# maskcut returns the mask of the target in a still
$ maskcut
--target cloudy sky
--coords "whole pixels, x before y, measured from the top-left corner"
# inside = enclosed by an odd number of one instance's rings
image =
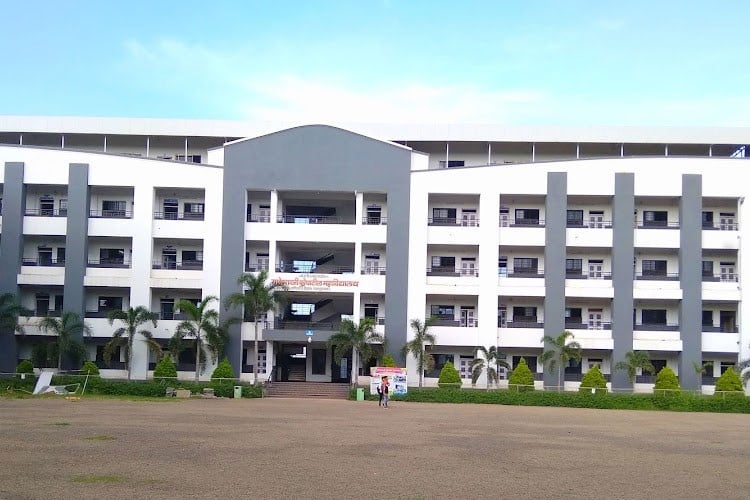
[[[381,122],[537,125],[663,125],[750,126],[750,28],[750,5],[747,1],[643,0],[494,0],[486,1],[392,0],[138,1],[1,1],[3,18],[0,40],[3,55],[0,82],[0,115],[56,115],[234,119],[282,122]]]

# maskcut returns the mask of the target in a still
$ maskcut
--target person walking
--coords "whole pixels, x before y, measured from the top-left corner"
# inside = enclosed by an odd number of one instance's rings
[[[381,383],[379,392],[381,395],[382,401],[382,405],[385,409],[388,407],[389,395],[389,382],[387,376],[383,376],[381,379]]]

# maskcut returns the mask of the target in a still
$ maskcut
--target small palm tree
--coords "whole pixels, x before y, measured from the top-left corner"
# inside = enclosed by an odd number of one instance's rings
[[[741,377],[743,385],[747,385],[748,381],[750,381],[750,370],[747,369],[750,368],[750,358],[745,360],[741,361],[735,366],[735,370]]]
[[[645,351],[628,351],[625,356],[625,360],[617,362],[613,368],[626,371],[631,384],[635,382],[637,370],[639,368],[646,372],[653,374],[654,368],[650,361],[649,354]]]
[[[472,385],[474,386],[484,370],[486,369],[487,377],[487,390],[493,383],[497,386],[499,380],[498,367],[503,367],[510,370],[510,365],[504,360],[499,358],[503,355],[496,346],[492,346],[488,349],[483,346],[478,346],[475,352],[475,358],[470,365],[472,380]],[[481,358],[478,353],[482,354]]]
[[[243,273],[236,282],[243,287],[244,292],[231,294],[225,301],[225,307],[242,307],[244,311],[244,320],[251,320],[255,323],[254,336],[254,351],[255,359],[253,363],[254,371],[254,381],[258,381],[258,332],[260,323],[268,312],[275,310],[279,307],[283,300],[282,292],[286,290],[285,287],[271,283],[267,284],[268,274],[265,269],[257,273]]]
[[[109,364],[113,353],[118,346],[126,346],[127,352],[126,358],[127,376],[129,381],[131,377],[134,339],[137,333],[143,337],[149,349],[154,352],[160,357],[161,347],[153,338],[152,333],[148,330],[144,329],[138,330],[141,326],[150,322],[156,328],[159,315],[142,306],[134,308],[130,307],[127,311],[119,310],[108,311],[107,318],[111,326],[115,320],[121,321],[123,325],[115,330],[112,338],[105,346],[103,356],[105,362]]]
[[[410,325],[414,333],[412,340],[408,341],[402,350],[405,356],[412,353],[417,362],[417,369],[419,373],[419,387],[423,386],[423,377],[424,371],[429,369],[433,362],[433,358],[425,354],[425,344],[434,345],[436,339],[434,335],[429,333],[429,329],[435,322],[435,318],[431,317],[422,322],[420,319],[412,319]]]
[[[351,384],[356,385],[357,376],[359,364],[359,357],[363,361],[368,361],[375,356],[375,351],[372,344],[378,342],[382,343],[384,340],[383,336],[374,331],[375,323],[373,319],[369,318],[364,318],[357,324],[350,320],[343,320],[340,325],[340,332],[330,337],[328,341],[328,346],[333,348],[333,355],[336,362],[339,362],[351,349],[352,353],[352,361]]]
[[[76,340],[77,335],[81,335],[91,336],[91,329],[82,319],[79,314],[69,311],[65,311],[59,319],[49,316],[42,318],[39,324],[39,328],[46,333],[51,333],[57,335],[58,359],[58,370],[62,370],[62,361],[63,355],[68,355],[81,358],[85,356],[85,350],[82,344]]]
[[[551,348],[544,351],[541,357],[542,364],[547,366],[550,370],[554,370],[557,366],[558,374],[558,384],[562,390],[564,383],[562,372],[563,368],[571,358],[579,362],[581,359],[581,345],[576,341],[568,342],[568,339],[573,339],[574,335],[569,331],[566,330],[556,337],[545,335],[541,340]]]
[[[179,323],[170,343],[170,349],[175,357],[181,349],[183,338],[194,338],[196,344],[195,379],[197,383],[200,373],[204,368],[203,364],[210,354],[214,363],[226,345],[226,330],[220,331],[219,315],[216,310],[208,308],[211,303],[219,299],[214,296],[206,296],[197,305],[191,301],[182,299],[177,303],[177,307],[187,318]],[[204,350],[206,355],[201,360],[201,354]]]
[[[0,334],[7,332],[16,332],[20,334],[24,334],[24,329],[18,322],[19,318],[23,317],[27,318],[33,314],[31,310],[26,308],[19,303],[16,295],[11,293],[5,293],[0,295]]]

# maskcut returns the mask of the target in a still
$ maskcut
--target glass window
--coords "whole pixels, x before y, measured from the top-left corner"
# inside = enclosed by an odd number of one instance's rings
[[[583,210],[567,210],[567,227],[578,227],[583,226]]]

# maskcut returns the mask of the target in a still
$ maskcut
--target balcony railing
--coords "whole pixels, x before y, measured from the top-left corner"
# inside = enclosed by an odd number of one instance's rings
[[[451,266],[436,266],[434,267],[428,267],[426,271],[428,276],[438,276],[461,277],[478,277],[479,273],[478,268],[476,267],[470,269],[458,268]]]
[[[433,217],[429,217],[428,220],[428,226],[450,226],[473,227],[479,227],[479,219],[477,218],[468,219],[460,218],[453,218]]]
[[[667,281],[679,281],[679,273],[652,272],[647,272],[645,273],[637,273],[635,277],[637,281],[638,280],[644,280]]]
[[[33,209],[27,208],[24,215],[29,216],[54,217],[67,217],[67,209]]]
[[[544,278],[544,271],[537,269],[516,269],[506,275],[509,277],[516,278]]]
[[[386,273],[386,267],[384,266],[371,267],[373,266],[369,267],[362,267],[361,272],[361,274],[368,275],[385,275]]]
[[[544,328],[544,323],[538,321],[537,317],[516,317],[511,321],[507,321],[503,326],[501,321],[497,322],[499,327],[516,328]]]
[[[34,311],[32,316],[35,317],[41,317],[39,318],[48,317],[61,317],[62,315],[62,310],[38,310]]]
[[[103,310],[99,311],[85,311],[85,318],[107,318],[109,313],[113,310]]]
[[[335,266],[324,265],[314,268],[306,267],[308,266],[299,267],[292,264],[286,264],[283,266],[276,266],[276,272],[312,274],[335,274],[354,273],[354,266],[343,266],[333,265]]]
[[[350,217],[334,216],[304,215],[277,215],[277,222],[281,223],[302,224],[354,224],[354,219]]]
[[[541,219],[516,218],[510,223],[510,227],[545,227],[545,221]],[[501,219],[501,225],[504,223]]]
[[[133,217],[133,213],[131,211],[117,210],[89,210],[89,218],[107,218],[126,219],[130,219]]]
[[[101,259],[99,260],[89,260],[87,264],[88,267],[97,268],[131,268],[131,262],[123,259]]]
[[[373,316],[365,316],[365,318],[368,318],[374,321],[376,325],[384,325],[385,323],[385,317],[383,316],[371,317]]]
[[[271,219],[270,215],[264,214],[248,214],[246,218],[247,223],[248,222],[268,223],[272,220]]]
[[[165,220],[193,220],[200,221],[204,220],[204,214],[202,213],[184,212],[186,213],[160,212],[154,212],[154,219]]]
[[[588,273],[581,271],[566,271],[566,279],[602,279],[607,280],[611,279],[611,272],[603,272],[599,271],[595,272],[588,272]]]
[[[701,226],[703,230],[717,230],[738,231],[738,223],[705,223]]]
[[[247,263],[245,266],[245,272],[251,272],[268,271],[269,267],[268,262],[263,262],[265,263]]]
[[[639,229],[680,229],[680,223],[676,221],[648,221],[638,220],[635,226]]]
[[[715,333],[738,333],[740,327],[736,326],[723,326],[703,325],[701,329],[702,332]]]
[[[601,229],[605,228],[610,229],[612,228],[612,221],[596,221],[598,222],[585,221],[581,222],[567,221],[565,226],[568,228],[582,228]]]
[[[61,260],[44,258],[32,258],[34,257],[28,258],[23,257],[22,261],[22,265],[25,266],[51,267],[65,267],[65,260]]]
[[[365,216],[367,217],[363,217],[362,222],[363,225],[387,225],[387,218],[385,217],[369,217]]]
[[[633,327],[635,331],[636,330],[659,331],[679,331],[679,325],[675,324],[655,323],[635,323]]]
[[[178,320],[180,321],[188,319],[187,315],[184,313],[177,312],[157,311],[153,311],[153,313],[157,314],[160,320]]]
[[[203,261],[187,261],[167,262],[160,260],[155,260],[152,264],[152,269],[182,270],[203,270]]]
[[[727,273],[723,274],[718,274],[712,275],[702,274],[702,281],[707,282],[738,282],[739,275],[731,273]]]
[[[576,320],[565,320],[565,328],[568,329],[595,330],[611,330],[611,323],[600,322],[584,322],[580,319]]]
[[[433,321],[433,326],[454,327],[478,327],[478,320],[471,318],[460,318],[458,319],[445,317],[443,318],[439,317],[435,317]]]
[[[298,321],[278,320],[278,319],[274,322],[273,329],[292,330],[336,330],[335,326],[333,322],[314,322]]]

